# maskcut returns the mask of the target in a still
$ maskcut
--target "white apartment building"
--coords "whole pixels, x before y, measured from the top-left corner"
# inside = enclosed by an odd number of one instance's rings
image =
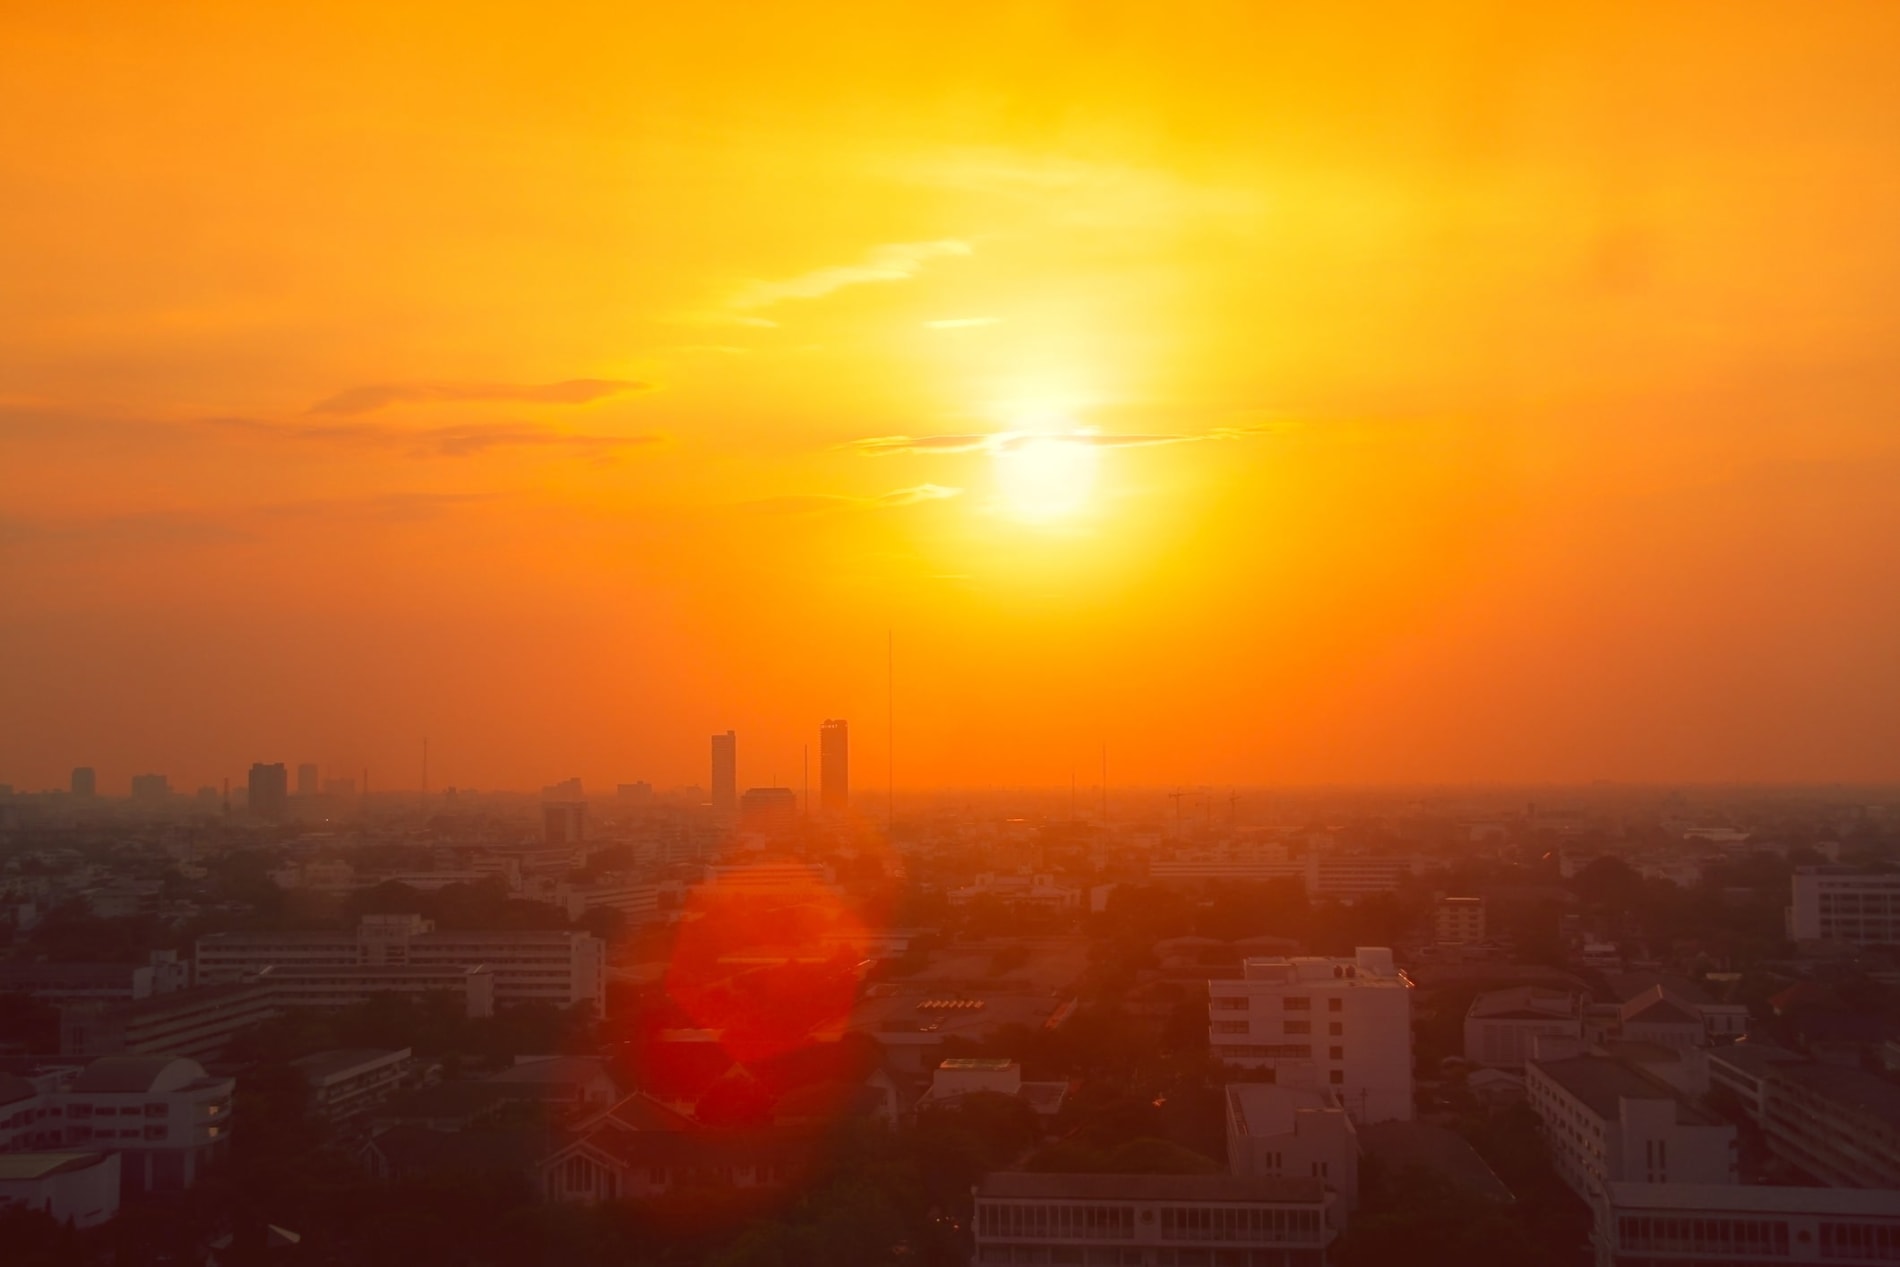
[[[1446,896],[1438,898],[1434,910],[1434,931],[1436,944],[1443,946],[1460,945],[1474,945],[1485,941],[1487,929],[1485,900],[1479,897]]]
[[[1526,1065],[1527,1099],[1540,1118],[1555,1170],[1586,1202],[1596,1204],[1610,1183],[1734,1184],[1738,1178],[1736,1128],[1695,1108],[1662,1081],[1623,1062],[1603,1057],[1581,1056],[1557,1060],[1533,1060]]]
[[[485,965],[470,967],[453,964],[441,966],[425,965],[326,967],[308,965],[270,966],[259,971],[249,981],[269,988],[272,1002],[279,1008],[314,1008],[337,1009],[358,1005],[379,994],[393,994],[417,1000],[434,996],[449,998],[468,1018],[483,1018],[495,1014],[496,974]]]
[[[1464,1021],[1464,1058],[1487,1067],[1519,1069],[1533,1056],[1539,1038],[1565,1038],[1582,1041],[1584,998],[1573,992],[1537,986],[1520,986],[1483,993],[1474,998]]]
[[[1354,1123],[1335,1098],[1325,1089],[1258,1083],[1232,1083],[1225,1087],[1226,1130],[1229,1172],[1247,1177],[1319,1179],[1349,1209],[1357,1202],[1359,1143]]]
[[[65,1092],[56,1095],[66,1122],[65,1148],[119,1153],[121,1159],[120,1182],[126,1196],[175,1190],[193,1185],[210,1162],[227,1148],[231,1128],[234,1079],[208,1076],[202,1066],[192,1060],[123,1056],[102,1058],[89,1065]]]
[[[1242,980],[1209,980],[1209,1037],[1211,1054],[1221,1061],[1242,1067],[1274,1069],[1277,1083],[1326,1087],[1359,1124],[1413,1118],[1411,982],[1396,968],[1388,948],[1358,948],[1353,958],[1273,957],[1244,959]]]
[[[1238,1267],[1322,1267],[1337,1230],[1328,1221],[1328,1193],[1316,1179],[1245,1178],[1229,1175],[1057,1174],[996,1172],[986,1175],[976,1187],[973,1225],[976,1264],[1114,1263],[1128,1267],[1188,1267],[1216,1263]]]
[[[1877,873],[1836,866],[1796,867],[1792,879],[1792,900],[1786,914],[1787,934],[1792,941],[1837,941],[1857,945],[1900,945],[1900,873]]]
[[[538,1002],[563,1007],[589,1002],[600,1016],[605,1012],[605,944],[590,934],[570,930],[436,931],[432,922],[413,915],[365,916],[354,930],[232,932],[207,935],[196,943],[196,974],[201,983],[248,981],[268,968],[299,969],[403,968],[449,971],[485,968],[493,974],[496,1006]]]
[[[1670,1182],[1666,1184],[1611,1183],[1595,1210],[1595,1267],[1747,1267],[1767,1262],[1787,1264],[1825,1264],[1829,1267],[1875,1267],[1900,1261],[1900,1202],[1892,1191]]]

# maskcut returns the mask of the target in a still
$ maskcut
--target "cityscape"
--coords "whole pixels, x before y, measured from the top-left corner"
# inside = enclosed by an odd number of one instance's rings
[[[441,0],[335,0],[315,6],[77,0],[0,8],[0,17],[0,996],[0,1267],[1900,1267],[1900,44],[1897,0],[1305,4],[1280,0],[447,4]]]

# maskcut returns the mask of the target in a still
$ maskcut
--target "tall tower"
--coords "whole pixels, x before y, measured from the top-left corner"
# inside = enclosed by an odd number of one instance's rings
[[[714,734],[711,739],[711,773],[712,807],[716,816],[729,819],[735,814],[737,807],[736,766],[736,732],[729,730],[723,734]]]
[[[848,809],[849,797],[848,754],[848,726],[845,720],[826,720],[820,726],[821,788],[820,808],[827,813],[843,813]]]
[[[250,815],[271,821],[280,821],[286,816],[288,793],[287,771],[283,763],[261,763],[254,763],[249,772],[247,793],[247,808]]]
[[[70,794],[76,797],[93,797],[96,793],[96,776],[94,768],[81,766],[73,769],[70,778]]]
[[[296,792],[300,796],[316,796],[319,791],[319,767],[314,763],[302,763],[297,768]]]

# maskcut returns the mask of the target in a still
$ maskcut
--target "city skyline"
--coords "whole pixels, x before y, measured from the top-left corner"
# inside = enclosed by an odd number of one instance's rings
[[[19,70],[0,86],[0,110],[32,124],[1,160],[0,307],[0,781],[52,787],[78,762],[199,780],[278,751],[408,785],[420,736],[436,743],[432,782],[495,787],[573,772],[691,782],[704,763],[681,738],[735,726],[788,777],[817,717],[858,717],[861,756],[876,752],[895,638],[900,786],[1060,783],[1105,742],[1129,784],[1882,780],[1900,777],[1900,531],[1895,286],[1900,85],[1879,53],[1900,39],[1891,3],[1843,3],[1798,24],[1763,6],[1652,11],[1573,4],[1356,22],[1338,15],[975,6],[951,24],[823,5],[743,32],[696,10],[631,24],[342,3],[309,15],[30,8],[5,20]]]

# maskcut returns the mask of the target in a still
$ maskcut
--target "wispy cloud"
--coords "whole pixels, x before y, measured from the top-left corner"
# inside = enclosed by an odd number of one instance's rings
[[[923,323],[928,329],[959,329],[981,327],[999,324],[1004,319],[997,317],[984,316],[979,317],[956,318],[932,320]]]
[[[538,385],[459,382],[419,382],[370,385],[348,389],[311,406],[310,413],[351,415],[374,411],[398,403],[495,403],[580,404],[651,389],[648,384],[625,380],[577,379]]]
[[[148,510],[114,514],[33,518],[0,516],[0,544],[66,544],[132,546],[186,546],[217,545],[255,541],[267,535],[270,525],[290,522],[399,524],[432,521],[463,507],[495,500],[494,494],[401,492],[359,497],[316,499],[202,510]]]
[[[808,515],[857,510],[872,510],[898,508],[955,498],[963,494],[960,488],[927,483],[893,490],[879,495],[864,497],[830,494],[793,495],[764,499],[743,503],[741,508],[756,514],[781,515]]]
[[[1186,433],[1104,433],[1092,431],[1062,432],[1011,431],[988,433],[949,434],[917,437],[902,435],[870,437],[852,441],[843,446],[868,455],[990,453],[1003,452],[1030,443],[1062,443],[1098,448],[1134,448],[1241,439],[1267,432],[1271,427],[1225,427]]]
[[[889,244],[872,248],[858,263],[822,268],[787,278],[749,281],[729,298],[725,307],[739,314],[749,313],[790,300],[819,298],[850,286],[904,281],[915,277],[927,263],[937,259],[972,255],[971,245],[959,240],[945,239],[933,241]],[[763,320],[755,317],[738,319],[756,321]]]
[[[532,423],[459,424],[425,428],[410,428],[378,423],[280,424],[245,418],[207,418],[205,424],[291,440],[331,443],[395,449],[414,457],[469,457],[504,448],[540,448],[563,451],[601,462],[628,449],[659,443],[661,436],[650,434],[577,433]]]

